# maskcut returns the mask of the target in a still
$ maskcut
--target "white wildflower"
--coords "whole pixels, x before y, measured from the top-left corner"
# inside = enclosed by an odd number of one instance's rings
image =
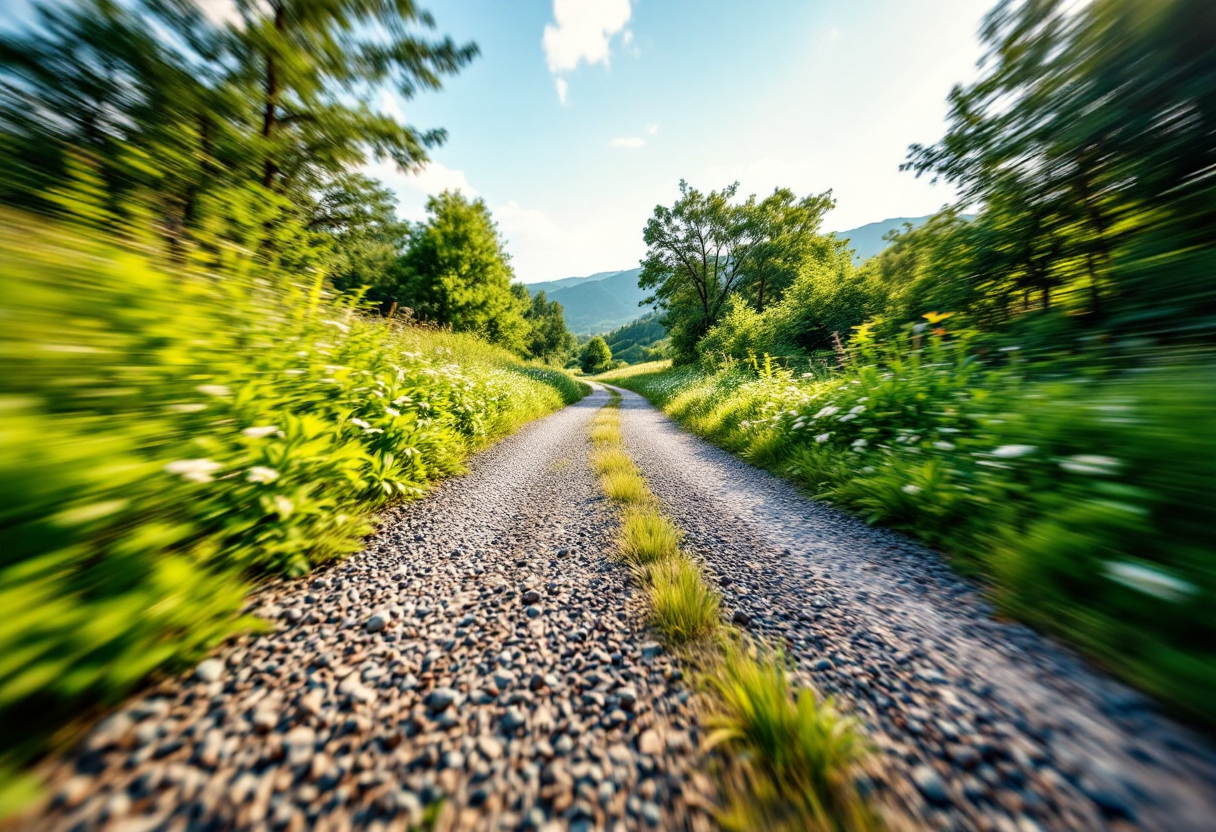
[[[852,443],[851,447],[855,450],[860,450],[864,448],[868,445],[868,440],[865,438],[859,438]]]
[[[203,385],[196,387],[197,391],[207,395],[218,397],[224,397],[230,395],[230,389],[223,385],[211,384]]]
[[[1028,455],[1036,451],[1037,447],[1026,445],[1014,444],[1000,446],[991,452],[992,456],[1005,459],[1016,458]]]
[[[932,443],[935,449],[948,451],[954,449],[955,447],[954,443],[947,441],[936,441]]]
[[[385,412],[391,417],[397,418],[402,414],[397,410],[393,408],[385,407]]]
[[[294,504],[292,500],[282,495],[275,495],[273,498],[273,503],[276,510],[280,517],[285,518],[291,514],[294,510]]]
[[[277,426],[269,425],[253,426],[247,428],[242,431],[243,436],[253,439],[260,439],[277,433],[279,429]]]
[[[1074,455],[1060,462],[1061,468],[1072,473],[1095,475],[1113,473],[1121,464],[1119,460],[1111,457],[1098,455]]]
[[[849,413],[855,416],[865,412],[867,408],[864,404],[860,404],[850,409]]]
[[[350,419],[351,423],[365,430],[370,429],[371,427],[370,423],[360,418],[355,417]]]
[[[279,478],[279,472],[274,469],[264,466],[254,466],[248,470],[246,480],[252,483],[265,484],[273,482]]]
[[[906,484],[900,490],[910,495],[915,495],[921,492],[922,488],[914,484]]]
[[[172,461],[163,467],[167,473],[178,475],[191,482],[203,483],[212,481],[214,473],[222,468],[221,464],[209,459],[187,459]]]
[[[865,474],[873,474],[876,470],[874,466],[866,466],[860,469],[860,473]]]
[[[820,434],[815,437],[815,441],[821,444],[826,442],[830,438],[831,434],[827,433]]]
[[[814,420],[835,414],[835,413],[839,412],[840,408],[833,405],[828,405],[823,408],[811,418]]]
[[[1197,587],[1162,570],[1147,566],[1126,561],[1106,561],[1104,565],[1104,574],[1110,579],[1125,586],[1164,600],[1176,602],[1184,600],[1197,592]]]
[[[850,412],[838,418],[840,422],[848,422],[853,420],[856,418],[856,414]]]
[[[805,423],[802,419],[798,419],[791,426],[793,430],[799,430],[804,427]]]
[[[193,413],[202,411],[206,409],[207,405],[202,403],[179,403],[171,405],[169,409],[174,412],[181,413]]]

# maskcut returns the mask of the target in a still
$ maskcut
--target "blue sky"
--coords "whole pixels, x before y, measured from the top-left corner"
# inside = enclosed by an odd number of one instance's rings
[[[406,175],[385,164],[370,169],[398,192],[403,217],[422,219],[426,195],[453,186],[485,199],[505,236],[518,278],[527,282],[633,267],[643,255],[642,228],[656,205],[674,202],[681,177],[702,190],[719,189],[738,179],[743,195],[788,186],[800,195],[833,189],[838,206],[825,220],[827,230],[843,230],[889,217],[927,215],[952,199],[949,188],[897,171],[909,144],[941,137],[950,87],[975,77],[980,20],[993,0],[451,0],[420,0],[437,19],[438,32],[478,43],[482,55],[441,90],[405,103],[385,93],[380,106],[418,127],[446,127],[450,139],[421,174]],[[27,18],[29,0],[0,0],[5,16]],[[231,0],[197,0],[218,19],[231,12]]]
[[[976,0],[759,0],[747,3],[712,0],[447,0],[430,4],[441,32],[478,43],[483,55],[442,90],[400,106],[410,124],[447,127],[450,141],[433,153],[434,165],[420,176],[407,177],[384,168],[376,171],[400,192],[403,215],[420,219],[426,191],[456,185],[485,199],[505,235],[518,277],[528,282],[635,266],[643,254],[642,227],[656,204],[674,202],[681,177],[700,189],[717,189],[739,179],[742,193],[765,193],[784,185],[803,195],[832,188],[839,204],[825,222],[832,231],[893,217],[928,214],[952,199],[948,188],[897,170],[911,142],[932,142],[942,134],[951,85],[974,77],[979,50],[975,34],[990,3]]]

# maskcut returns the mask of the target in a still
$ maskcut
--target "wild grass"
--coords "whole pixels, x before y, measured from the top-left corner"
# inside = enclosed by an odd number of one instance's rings
[[[679,647],[703,641],[716,632],[721,624],[721,594],[706,581],[699,565],[684,555],[657,560],[645,568],[651,607],[652,623],[668,644]]]
[[[632,566],[646,567],[661,561],[674,559],[680,556],[680,533],[673,523],[651,504],[628,509],[624,514],[619,535],[619,547],[623,559]]]
[[[879,823],[860,798],[854,785],[854,773],[869,749],[856,721],[841,715],[829,700],[821,701],[810,688],[793,689],[783,655],[747,639],[737,638],[724,642],[718,661],[704,679],[711,693],[708,746],[720,748],[728,762],[722,774],[728,806],[720,818],[724,828],[737,830],[770,829],[838,832],[877,829]]]
[[[384,505],[423,494],[433,481],[459,471],[469,453],[527,421],[580,398],[587,388],[559,370],[527,364],[471,335],[413,328],[361,314],[356,299],[332,295],[320,280],[165,272],[142,258],[88,234],[5,216],[0,219],[0,364],[0,590],[0,771],[22,765],[39,755],[68,720],[106,708],[158,671],[186,665],[235,630],[252,624],[239,613],[251,583],[271,575],[298,575],[357,550]]]
[[[605,493],[624,509],[618,538],[619,554],[648,598],[649,622],[664,641],[703,668],[711,701],[712,743],[723,749],[718,773],[727,805],[718,820],[728,829],[811,829],[826,832],[865,832],[876,827],[869,812],[852,788],[851,773],[866,749],[854,722],[841,717],[829,703],[820,703],[808,688],[793,693],[781,656],[737,639],[722,638],[722,594],[709,582],[700,564],[681,550],[681,532],[662,512],[639,470],[622,448],[617,394],[593,420],[591,466],[599,474]]]
[[[1132,683],[1192,720],[1216,727],[1209,692],[1216,688],[1216,570],[1211,569],[1216,507],[1216,363],[1162,356],[1133,367],[1025,367],[1013,353],[981,357],[962,338],[928,338],[918,347],[894,345],[860,357],[836,378],[826,380],[739,368],[709,372],[698,367],[637,371],[614,382],[648,397],[687,428],[868,521],[904,530],[948,554],[962,571],[982,575],[1002,611],[1069,640]]]
[[[617,502],[626,505],[637,504],[648,500],[651,496],[643,478],[637,472],[621,471],[615,471],[604,474],[601,478],[601,486],[608,497]]]

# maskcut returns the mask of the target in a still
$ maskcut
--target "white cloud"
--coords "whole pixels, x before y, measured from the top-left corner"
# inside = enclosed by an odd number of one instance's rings
[[[637,148],[645,145],[645,140],[637,137],[619,137],[611,140],[610,146],[620,148]]]
[[[567,104],[568,86],[568,82],[563,78],[557,78],[555,82],[556,88],[560,103],[564,106]]]
[[[652,123],[647,126],[646,130],[648,134],[653,135],[657,133],[658,129],[658,125]]]
[[[361,173],[379,180],[396,193],[399,200],[399,214],[405,219],[416,221],[424,219],[426,197],[436,195],[446,190],[458,190],[468,197],[477,197],[480,193],[472,187],[464,171],[451,169],[438,162],[431,161],[415,172],[408,173],[402,172],[393,160],[372,161],[362,167]]]
[[[611,38],[624,28],[630,17],[630,0],[554,0],[553,8],[556,24],[546,24],[542,40],[550,72],[556,73],[575,69],[581,61],[591,64],[608,62]]]
[[[514,199],[493,209],[492,214],[503,234],[511,241],[527,243],[541,243],[554,241],[562,238],[563,234],[557,225],[542,211],[523,207]]]
[[[840,40],[842,36],[838,28],[834,27],[830,31],[830,36],[832,40]]]
[[[381,89],[379,99],[380,111],[384,114],[391,117],[401,123],[405,123],[405,116],[400,101],[396,95],[385,89]]]
[[[624,29],[622,36],[622,44],[626,46],[632,43],[634,35],[632,29]]]

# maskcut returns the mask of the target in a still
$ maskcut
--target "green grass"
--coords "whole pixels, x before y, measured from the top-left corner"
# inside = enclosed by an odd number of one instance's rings
[[[1069,640],[1111,669],[1191,720],[1216,726],[1208,701],[1216,683],[1216,576],[1212,530],[1216,517],[1216,363],[1161,357],[1126,370],[1029,371],[1015,360],[981,362],[964,343],[930,340],[924,350],[873,353],[836,378],[824,380],[739,368],[708,373],[698,368],[633,367],[613,382],[640,393],[697,434],[806,488],[810,493],[874,522],[903,530],[948,553],[961,571],[982,576],[1003,611]]]
[[[864,832],[878,827],[867,807],[857,796],[850,776],[866,749],[853,721],[841,718],[829,703],[819,703],[811,690],[792,692],[781,657],[740,641],[718,638],[723,632],[721,592],[707,580],[701,565],[681,550],[681,533],[662,512],[637,468],[621,447],[618,393],[593,420],[591,466],[600,475],[605,494],[624,508],[618,537],[619,554],[644,592],[649,603],[649,622],[662,639],[701,668],[711,700],[712,741],[722,749],[718,774],[727,805],[718,820],[728,829],[812,829],[827,832]]]
[[[830,701],[820,701],[811,689],[792,689],[784,656],[743,638],[726,641],[717,662],[703,678],[712,695],[707,746],[721,750],[730,762],[722,777],[728,805],[720,819],[725,829],[808,829],[828,831],[878,829],[877,821],[858,796],[851,777],[869,749],[855,720],[841,716]]]
[[[644,567],[658,562],[677,558],[679,554],[680,534],[675,525],[652,505],[642,505],[627,510],[623,518],[619,534],[619,544],[622,557],[629,565]]]
[[[628,505],[641,503],[648,500],[651,496],[643,478],[638,473],[617,471],[604,474],[601,478],[601,486],[607,496],[616,502]]]
[[[706,581],[698,564],[683,555],[656,560],[644,569],[651,607],[651,621],[667,643],[679,647],[703,641],[716,632],[720,626],[721,594]]]
[[[0,768],[12,772],[46,750],[54,733],[68,739],[67,723],[102,711],[154,674],[184,666],[234,631],[257,624],[239,615],[247,590],[264,576],[297,576],[356,551],[384,505],[424,494],[431,482],[459,471],[467,455],[524,423],[580,398],[589,388],[559,370],[526,364],[470,335],[412,328],[360,314],[353,300],[330,295],[318,277],[299,279],[165,272],[131,251],[70,231],[6,214],[0,222],[0,362],[0,533]]]

